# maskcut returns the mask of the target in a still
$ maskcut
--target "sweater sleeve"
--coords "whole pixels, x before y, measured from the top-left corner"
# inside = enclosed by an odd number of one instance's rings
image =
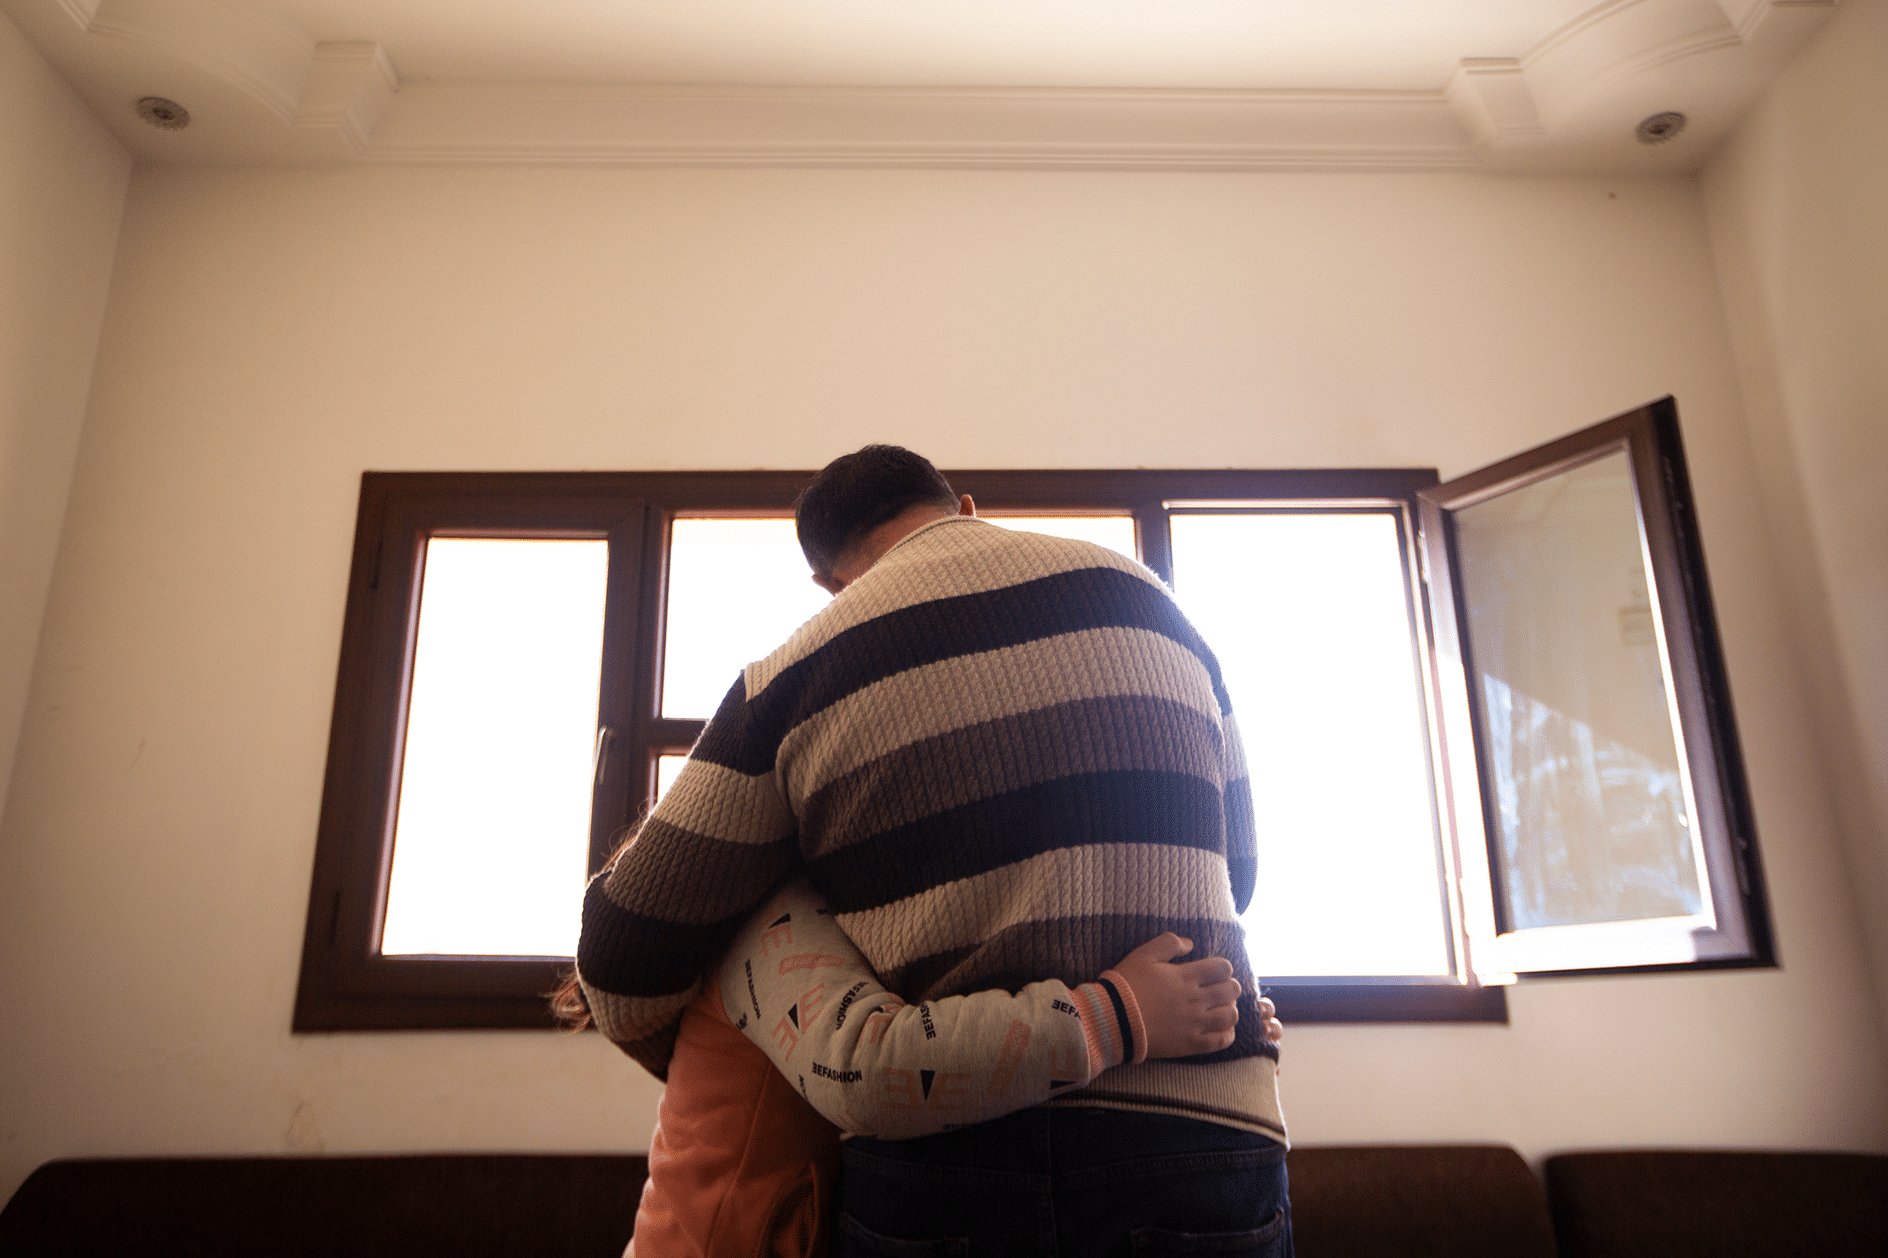
[[[1245,914],[1254,893],[1257,867],[1255,822],[1248,769],[1235,715],[1229,711],[1222,716],[1223,792],[1222,804],[1226,827],[1226,854],[1235,908],[1238,913]]]
[[[776,781],[773,748],[750,714],[744,676],[729,692],[669,790],[609,866],[593,878],[586,889],[576,963],[594,1021],[609,1039],[659,1078],[665,1078],[681,1015],[732,935],[799,859],[793,816]]]
[[[823,1116],[848,1133],[895,1139],[918,1137],[998,1117],[1087,1083],[1109,1066],[1144,1059],[1146,1036],[1131,988],[1114,972],[1073,988],[1054,980],[1032,983],[1015,995],[996,989],[912,1006],[885,989],[810,885],[798,880],[789,884],[737,935],[722,964],[720,983],[726,1014]]]

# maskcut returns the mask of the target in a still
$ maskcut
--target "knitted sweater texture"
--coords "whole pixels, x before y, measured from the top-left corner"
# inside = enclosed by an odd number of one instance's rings
[[[1235,1043],[1226,1051],[1197,1058],[1118,1066],[1052,1102],[1171,1112],[1285,1138],[1274,1079],[1277,1049],[1264,1040],[1238,915],[1251,898],[1256,873],[1249,788],[1235,724],[1214,657],[1151,572],[1108,549],[954,517],[912,532],[774,653],[744,669],[667,794],[629,845],[587,889],[577,966],[599,1026],[631,1056],[662,1077],[682,1011],[737,930],[786,875],[805,875],[888,988],[910,1004],[1052,978],[1076,987],[1165,929],[1195,940],[1196,954],[1228,957],[1243,988]]]

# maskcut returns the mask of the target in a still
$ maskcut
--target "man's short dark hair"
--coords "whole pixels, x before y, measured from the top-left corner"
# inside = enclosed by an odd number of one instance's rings
[[[798,541],[815,574],[826,575],[852,543],[912,506],[925,505],[954,513],[959,503],[949,483],[926,458],[904,448],[875,443],[832,461],[799,493],[794,506]]]

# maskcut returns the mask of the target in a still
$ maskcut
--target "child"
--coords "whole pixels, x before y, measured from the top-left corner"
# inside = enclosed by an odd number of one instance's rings
[[[1231,1043],[1239,986],[1224,958],[1168,965],[1193,945],[1171,932],[1142,946],[1091,983],[1034,982],[1014,995],[998,989],[911,1006],[884,988],[810,885],[788,882],[744,927],[683,1017],[651,1146],[649,1169],[630,1253],[639,1258],[823,1254],[830,1227],[840,1132],[898,1139],[925,1135],[1008,1114],[1085,1084],[1114,1064],[1216,1051]]]

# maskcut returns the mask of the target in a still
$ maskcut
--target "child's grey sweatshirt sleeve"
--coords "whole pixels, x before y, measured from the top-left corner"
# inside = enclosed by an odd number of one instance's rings
[[[739,932],[721,964],[720,985],[726,1014],[823,1116],[848,1133],[894,1139],[927,1135],[998,1117],[1087,1083],[1109,1066],[1145,1059],[1146,1034],[1130,986],[1112,971],[1074,989],[1054,979],[1030,984],[1014,995],[998,989],[911,1006],[884,988],[820,898],[803,879],[788,884]]]

